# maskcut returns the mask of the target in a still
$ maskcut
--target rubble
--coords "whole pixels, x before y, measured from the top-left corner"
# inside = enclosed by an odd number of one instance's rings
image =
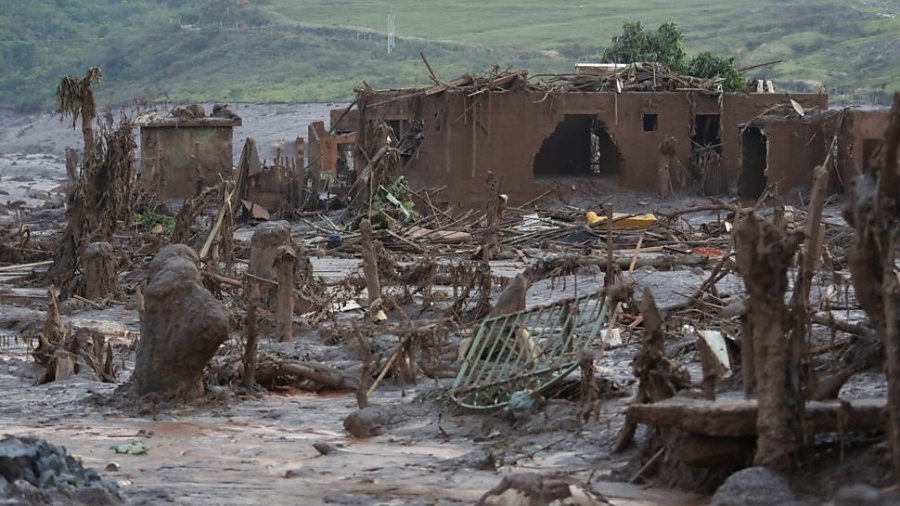
[[[0,442],[0,497],[4,504],[15,505],[65,504],[78,505],[106,505],[125,504],[125,500],[115,482],[104,479],[93,469],[85,467],[62,448],[53,445],[42,439],[6,436]]]

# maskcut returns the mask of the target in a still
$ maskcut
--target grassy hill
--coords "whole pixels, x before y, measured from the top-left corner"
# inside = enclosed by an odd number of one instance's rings
[[[316,102],[349,100],[355,87],[365,82],[376,88],[427,86],[431,81],[418,53],[424,52],[440,78],[450,79],[464,72],[481,72],[493,65],[528,69],[534,74],[572,71],[575,61],[594,61],[626,21],[641,21],[648,30],[673,20],[683,33],[689,56],[705,50],[736,58],[740,66],[780,59],[784,62],[751,71],[749,75],[773,79],[784,89],[811,89],[822,83],[833,94],[859,101],[885,100],[883,94],[900,88],[900,1],[827,0],[731,2],[647,0],[638,3],[624,0],[511,0],[436,2],[413,0],[32,0],[11,3],[0,14],[0,107],[51,108],[56,83],[63,74],[82,75],[88,66],[99,65],[104,69],[104,83],[97,91],[101,101],[121,104],[137,100],[259,102]],[[388,16],[393,16],[396,39],[392,53],[387,52]]]

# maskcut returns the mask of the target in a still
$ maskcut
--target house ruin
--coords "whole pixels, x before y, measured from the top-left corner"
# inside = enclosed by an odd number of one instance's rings
[[[188,198],[199,194],[202,188],[220,184],[223,179],[231,179],[233,171],[233,128],[242,124],[242,119],[232,114],[228,117],[206,117],[198,113],[183,113],[165,116],[149,115],[140,118],[136,122],[140,129],[141,155],[140,183],[143,188],[150,189],[162,200]]]
[[[775,93],[765,86],[762,92],[722,93],[712,81],[672,75],[659,65],[637,65],[602,75],[582,74],[560,77],[557,81],[540,85],[530,84],[524,71],[463,78],[424,89],[392,90],[357,90],[358,118],[356,128],[363,158],[372,155],[382,141],[370,138],[373,124],[386,122],[402,158],[400,171],[416,188],[441,188],[437,201],[464,209],[484,204],[483,182],[490,171],[513,206],[547,195],[563,198],[573,195],[600,197],[613,191],[658,192],[662,194],[692,186],[709,195],[737,192],[741,183],[742,147],[752,136],[743,126],[785,105],[796,104],[805,111],[827,111],[828,95]],[[780,188],[785,191],[792,185],[808,184],[813,165],[800,158],[789,170],[796,172]],[[793,132],[770,128],[767,136],[794,136]],[[756,188],[739,192],[752,197]],[[769,156],[769,161],[781,163],[782,159]]]
[[[849,109],[820,111],[809,113],[796,106],[790,106],[755,118],[740,128],[740,172],[738,184],[739,196],[745,199],[758,199],[768,187],[772,186],[782,195],[794,189],[802,189],[810,185],[812,168],[827,162],[831,173],[829,191],[843,194],[853,176],[866,168],[888,124],[889,117],[886,110],[867,110]]]

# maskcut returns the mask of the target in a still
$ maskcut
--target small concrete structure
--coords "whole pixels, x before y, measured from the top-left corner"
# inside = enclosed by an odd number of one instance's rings
[[[139,119],[136,123],[140,128],[141,154],[141,171],[139,182],[143,188],[154,191],[160,200],[194,197],[204,187],[216,185],[223,179],[233,179],[232,147],[233,143],[233,128],[242,124],[241,119],[215,117],[193,118],[151,116]]]

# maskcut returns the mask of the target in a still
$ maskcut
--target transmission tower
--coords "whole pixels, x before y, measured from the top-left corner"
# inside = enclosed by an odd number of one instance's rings
[[[388,29],[387,54],[391,55],[393,51],[395,43],[395,35],[394,14],[392,13],[388,15]]]

